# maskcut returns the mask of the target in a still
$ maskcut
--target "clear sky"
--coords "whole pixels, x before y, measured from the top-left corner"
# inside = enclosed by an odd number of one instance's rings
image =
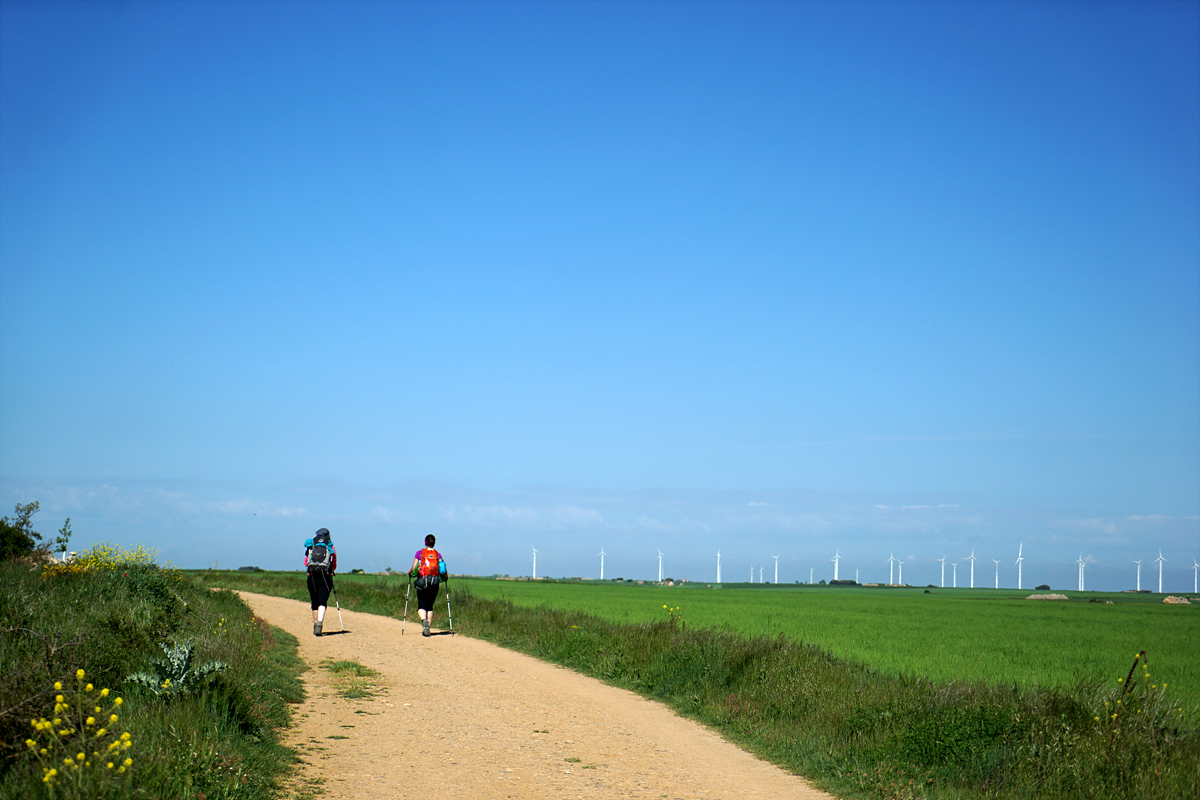
[[[887,581],[889,554],[905,560],[906,583],[937,583],[974,550],[976,586],[1015,586],[1017,547],[1024,545],[1023,583],[1074,589],[1082,557],[1089,589],[1132,589],[1141,558],[1143,588],[1156,588],[1161,548],[1165,591],[1190,591],[1200,548],[1200,4],[1032,2],[558,3],[0,2],[0,512],[39,499],[38,529],[49,537],[70,516],[78,550],[97,540],[152,546],[178,566],[298,568],[304,538],[328,526],[347,567],[405,569],[425,532],[434,532],[453,571],[529,575],[536,546],[538,575],[597,577],[603,548],[606,577],[656,578],[660,549],[666,576],[713,581],[718,549],[725,581],[762,576],[787,582],[839,576]]]

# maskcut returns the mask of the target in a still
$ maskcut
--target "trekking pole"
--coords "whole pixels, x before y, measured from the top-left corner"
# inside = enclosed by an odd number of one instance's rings
[[[446,585],[446,590],[447,608],[449,624],[449,629],[451,634],[454,634],[452,618],[452,613],[450,599],[450,592],[447,578]]]
[[[329,576],[330,586],[335,598],[335,602],[339,616],[339,622],[340,630],[344,632],[344,625],[340,608],[340,602],[337,594],[336,585]]]
[[[411,574],[409,578],[405,601],[404,613],[402,621],[402,636],[404,633],[404,629],[407,619],[407,611],[409,599],[409,595],[411,591]]]

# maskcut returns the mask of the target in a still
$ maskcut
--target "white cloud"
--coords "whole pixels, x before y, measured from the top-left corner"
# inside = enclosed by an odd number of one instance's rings
[[[484,526],[520,526],[547,529],[559,529],[571,526],[593,526],[604,525],[604,519],[598,510],[570,505],[558,505],[542,508],[523,506],[514,507],[501,505],[478,506],[464,505],[444,507],[439,515],[443,521],[450,524],[466,524]]]

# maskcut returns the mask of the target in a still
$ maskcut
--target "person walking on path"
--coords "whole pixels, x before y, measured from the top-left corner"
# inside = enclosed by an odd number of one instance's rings
[[[436,539],[432,533],[425,537],[425,547],[417,551],[409,575],[416,578],[416,584],[418,600],[418,614],[423,626],[422,636],[431,636],[430,627],[433,617],[433,604],[437,596],[440,582],[446,579],[445,563],[440,554],[434,547]]]
[[[336,551],[331,541],[330,532],[325,528],[320,528],[313,537],[305,542],[305,563],[307,574],[307,584],[312,612],[314,636],[321,636],[328,598],[333,587],[333,581],[337,563]]]

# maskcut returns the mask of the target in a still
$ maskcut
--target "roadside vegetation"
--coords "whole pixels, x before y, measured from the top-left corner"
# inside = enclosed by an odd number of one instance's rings
[[[1111,674],[1065,687],[1030,687],[970,680],[934,681],[915,673],[893,674],[830,653],[786,635],[744,635],[731,629],[691,625],[676,593],[676,605],[658,603],[649,621],[615,622],[581,611],[517,605],[505,599],[484,598],[453,579],[449,584],[455,629],[639,692],[708,725],[760,756],[798,773],[837,796],[849,798],[1159,798],[1200,797],[1200,729],[1196,713],[1173,699],[1170,675],[1159,671],[1153,648],[1116,654],[1123,666]],[[338,582],[343,607],[398,617],[403,609],[405,581],[386,577],[361,576]],[[305,591],[299,574],[191,572],[199,585],[222,585],[301,599]],[[445,592],[436,611],[445,624]]]
[[[0,798],[163,798],[264,800],[277,796],[295,755],[278,741],[277,731],[290,722],[290,704],[303,699],[296,638],[259,622],[233,592],[203,590],[176,570],[157,566],[152,552],[98,544],[67,565],[47,562],[28,536],[10,559],[0,562],[0,782]],[[29,530],[27,517],[14,526],[18,532]]]

